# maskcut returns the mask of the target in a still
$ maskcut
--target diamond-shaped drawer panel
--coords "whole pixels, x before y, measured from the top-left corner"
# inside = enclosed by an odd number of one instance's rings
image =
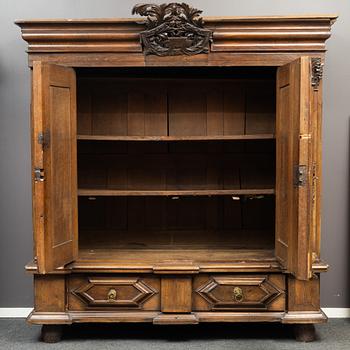
[[[267,310],[272,311],[283,311],[285,308],[285,278],[283,274],[257,275],[242,274],[232,275],[223,275],[201,275],[195,278],[193,286],[193,309],[197,311],[234,310],[257,310],[262,311]]]
[[[159,298],[160,283],[159,278],[152,276],[143,276],[141,277],[132,275],[128,276],[102,275],[89,276],[71,275],[69,282],[69,310],[83,310],[87,308],[107,307],[125,309],[159,310],[160,306],[160,296]]]

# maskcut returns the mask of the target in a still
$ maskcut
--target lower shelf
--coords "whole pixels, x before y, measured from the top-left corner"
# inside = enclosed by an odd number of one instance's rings
[[[190,273],[220,271],[227,272],[231,271],[235,272],[260,271],[280,271],[281,268],[275,257],[273,249],[231,249],[227,248],[207,249],[163,249],[80,249],[78,259],[72,264],[67,267],[75,271],[116,272],[122,272],[129,271],[134,272],[167,273],[165,271]]]

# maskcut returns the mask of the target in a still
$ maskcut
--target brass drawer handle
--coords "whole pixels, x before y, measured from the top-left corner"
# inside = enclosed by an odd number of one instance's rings
[[[236,302],[242,302],[244,298],[243,291],[240,287],[235,287],[233,290],[233,297]]]
[[[116,290],[114,289],[110,289],[108,293],[108,301],[112,301],[116,300],[117,294]]]

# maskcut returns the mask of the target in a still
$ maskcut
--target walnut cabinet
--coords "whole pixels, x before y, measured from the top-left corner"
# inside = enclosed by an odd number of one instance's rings
[[[326,42],[335,16],[203,18],[185,4],[135,6],[134,12],[147,17],[128,19],[43,20],[17,21],[28,44],[29,64],[32,74],[32,140],[34,259],[25,268],[34,275],[35,307],[28,319],[31,323],[43,325],[43,340],[58,341],[60,325],[78,322],[152,322],[156,324],[196,324],[200,322],[278,322],[295,324],[298,340],[313,340],[313,324],[327,321],[319,300],[320,273],[327,270],[327,265],[320,260],[320,212],[322,73]]]

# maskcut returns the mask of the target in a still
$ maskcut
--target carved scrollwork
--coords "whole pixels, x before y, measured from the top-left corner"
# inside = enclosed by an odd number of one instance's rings
[[[318,90],[318,87],[322,78],[323,74],[323,64],[320,57],[315,57],[311,59],[312,71],[312,76],[311,80],[312,86],[314,90]]]
[[[212,31],[203,28],[203,20],[200,16],[202,11],[191,7],[184,3],[170,3],[161,5],[149,4],[139,4],[134,6],[131,14],[138,14],[142,16],[147,16],[146,26],[146,30],[140,33],[141,39],[144,49],[145,54],[154,54],[160,56],[169,56],[185,54],[192,55],[202,53],[207,53],[209,49],[209,43],[212,37]]]

